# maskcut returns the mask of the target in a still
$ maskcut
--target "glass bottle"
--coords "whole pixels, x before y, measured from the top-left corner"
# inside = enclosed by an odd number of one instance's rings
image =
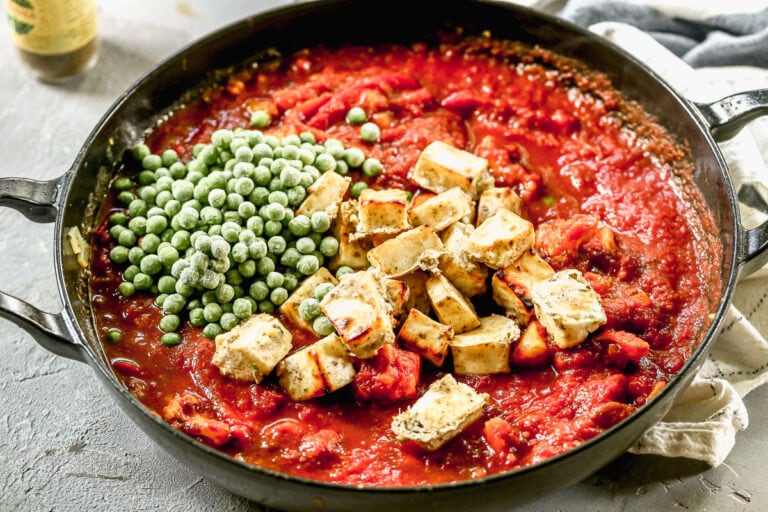
[[[99,43],[97,28],[97,12],[95,0],[4,0],[11,34],[22,61],[26,64],[37,77],[44,81],[56,82],[66,80],[82,74],[94,65],[98,57]]]

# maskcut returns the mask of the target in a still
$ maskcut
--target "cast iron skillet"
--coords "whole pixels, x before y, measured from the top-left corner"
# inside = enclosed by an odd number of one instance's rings
[[[273,507],[296,510],[358,511],[362,506],[369,510],[503,510],[579,481],[620,455],[648,428],[666,413],[676,396],[693,378],[718,332],[739,276],[752,272],[768,260],[768,223],[749,230],[742,227],[735,191],[725,163],[715,143],[736,134],[749,120],[768,112],[768,90],[738,94],[710,104],[695,104],[681,97],[640,62],[596,36],[562,20],[503,2],[461,0],[442,4],[425,20],[412,14],[412,1],[333,0],[292,5],[250,17],[217,31],[180,51],[139,80],[114,103],[82,146],[71,169],[59,178],[44,183],[20,178],[0,178],[0,205],[10,206],[36,222],[55,222],[54,252],[57,282],[64,309],[53,315],[0,291],[0,314],[28,331],[42,346],[59,355],[88,363],[125,412],[158,444],[201,475],[232,492]],[[588,63],[593,69],[606,73],[618,89],[656,116],[672,134],[689,145],[696,166],[695,179],[714,215],[723,249],[721,274],[724,290],[712,312],[714,319],[701,344],[680,372],[660,394],[618,426],[568,452],[541,463],[504,474],[450,484],[400,488],[364,488],[317,482],[280,474],[239,462],[188,437],[154,416],[118,382],[100,347],[89,305],[87,272],[79,263],[66,236],[75,226],[87,239],[117,160],[192,86],[210,78],[210,71],[236,65],[273,46],[286,53],[317,43],[408,41],[445,27],[446,22],[473,31],[488,29],[495,36],[530,42]]]

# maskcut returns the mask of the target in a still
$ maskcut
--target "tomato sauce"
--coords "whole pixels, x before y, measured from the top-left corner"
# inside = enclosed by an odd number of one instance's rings
[[[556,269],[579,268],[602,297],[609,324],[585,342],[568,350],[553,350],[545,364],[533,367],[513,366],[511,374],[457,378],[491,397],[482,418],[442,448],[430,454],[396,440],[390,428],[391,418],[416,399],[361,401],[352,385],[310,402],[291,402],[272,376],[258,385],[223,377],[211,362],[215,345],[189,324],[180,329],[183,342],[174,348],[160,344],[160,310],[148,296],[121,297],[117,291],[121,270],[108,260],[111,243],[104,224],[95,234],[91,287],[96,318],[102,333],[118,327],[123,333],[120,343],[103,343],[117,375],[138,399],[175,426],[238,459],[281,472],[324,481],[381,486],[414,485],[472,479],[529,465],[563,452],[606,430],[639,408],[679,370],[707,328],[713,300],[719,294],[718,271],[720,249],[712,240],[712,221],[691,183],[686,151],[661,130],[654,121],[612,89],[606,78],[542,49],[480,37],[448,37],[438,45],[313,48],[234,72],[225,83],[203,91],[199,99],[177,110],[148,136],[153,151],[173,146],[186,161],[195,142],[207,141],[214,129],[246,126],[252,109],[266,108],[276,120],[267,131],[280,135],[311,130],[320,141],[332,136],[381,160],[386,171],[368,182],[374,187],[416,188],[407,177],[423,147],[438,138],[488,159],[498,185],[513,187],[524,200],[524,216],[537,226],[537,251]],[[350,107],[361,106],[383,130],[380,143],[361,143],[357,128],[343,120]],[[419,395],[446,371],[422,361],[416,386]],[[316,340],[315,335],[296,330],[293,343],[297,348]],[[648,354],[633,349],[636,338],[651,346]],[[492,310],[489,296],[477,309]],[[103,213],[105,220],[113,202],[107,202]]]

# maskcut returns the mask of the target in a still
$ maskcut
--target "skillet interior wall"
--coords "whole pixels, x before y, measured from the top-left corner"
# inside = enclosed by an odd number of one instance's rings
[[[440,15],[425,18],[404,14],[411,12],[411,2],[396,0],[384,4],[368,0],[342,1],[300,4],[246,19],[195,43],[153,70],[122,96],[87,140],[73,167],[76,171],[65,199],[60,235],[65,293],[71,300],[74,315],[93,352],[103,356],[90,313],[86,271],[67,255],[68,243],[62,234],[71,226],[78,226],[88,242],[111,175],[126,151],[189,94],[214,81],[232,67],[248,61],[269,48],[276,48],[286,54],[321,41],[331,45],[345,43],[407,42],[452,26],[460,26],[470,33],[490,30],[492,35],[539,45],[550,50],[588,62],[593,69],[604,72],[627,98],[638,102],[651,114],[659,118],[674,136],[687,143],[697,157],[695,179],[715,216],[715,224],[721,227],[733,224],[732,214],[713,148],[697,129],[683,106],[663,87],[630,60],[553,18],[541,24],[541,14],[507,5],[501,16],[499,9],[503,2],[458,1],[442,4]],[[721,229],[726,258],[731,258],[733,242],[731,230]],[[721,266],[721,282],[728,282],[730,259]],[[377,23],[365,23],[373,16]]]

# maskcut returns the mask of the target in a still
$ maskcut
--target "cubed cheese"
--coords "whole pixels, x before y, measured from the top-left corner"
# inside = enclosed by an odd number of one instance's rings
[[[339,241],[339,248],[336,254],[330,258],[328,265],[331,270],[335,270],[342,266],[348,266],[357,270],[368,268],[369,264],[367,257],[368,250],[373,247],[370,238],[359,236],[357,232],[358,219],[357,208],[357,201],[351,200],[340,203],[340,215],[333,224],[333,234]]]
[[[393,325],[396,327],[407,313],[405,306],[410,297],[410,291],[408,286],[404,281],[388,278],[381,278],[387,293],[385,298],[390,305],[392,309]]]
[[[406,190],[388,189],[377,190],[369,188],[361,192],[358,205],[359,215],[358,232],[367,235],[393,235],[411,228],[407,213],[408,201]]]
[[[382,274],[392,277],[396,277],[404,275],[418,269],[426,270],[437,268],[439,257],[444,253],[444,247],[441,240],[430,226],[424,225],[407,231],[381,244],[368,252],[368,259],[372,266],[380,270]]]
[[[323,312],[335,328],[347,349],[359,358],[370,358],[386,343],[393,343],[395,338],[392,317],[393,309],[387,298],[388,292],[379,273],[374,269],[341,276],[339,284],[326,295],[320,303]]]
[[[452,327],[438,322],[416,309],[411,309],[398,334],[397,339],[398,343],[404,348],[420,355],[438,367],[442,365],[448,352],[449,344],[454,335]]]
[[[480,319],[480,326],[470,331],[455,335],[450,344],[455,373],[460,375],[505,373],[509,371],[509,358],[511,345],[520,337],[520,331],[515,321],[500,315],[492,315]]]
[[[478,327],[480,323],[474,308],[471,303],[445,276],[438,272],[432,275],[427,279],[426,286],[427,292],[432,308],[441,322],[453,327],[455,333],[461,333]]]
[[[471,225],[458,221],[441,234],[441,239],[445,248],[445,254],[440,257],[439,268],[444,275],[453,283],[455,287],[465,295],[471,297],[485,293],[488,271],[486,266],[468,258],[467,251],[469,236],[474,229]]]
[[[453,188],[427,199],[417,206],[411,209],[410,214],[410,220],[413,225],[421,225],[428,224],[436,231],[442,231],[465,217],[471,215],[472,207],[470,199],[463,190],[457,187]]]
[[[336,218],[339,212],[339,206],[343,200],[351,181],[350,177],[343,177],[337,173],[333,172],[326,172],[319,177],[308,189],[309,193],[296,211],[296,215],[303,215],[310,216],[314,213],[320,211],[325,211],[332,219]]]
[[[455,187],[459,187],[473,198],[478,196],[481,191],[493,185],[493,180],[488,171],[488,161],[469,152],[457,148],[441,141],[434,141],[423,150],[418,159],[411,177],[412,181],[424,188],[437,193],[444,192]]]
[[[259,382],[274,369],[274,368],[292,348],[292,335],[274,316],[267,314],[257,314],[250,317],[244,322],[233,329],[216,337],[215,341],[216,347],[212,362],[219,370],[222,375],[230,376],[242,380],[248,380]]]
[[[325,267],[321,267],[313,274],[305,278],[284,303],[280,306],[279,311],[289,320],[295,325],[312,332],[312,324],[302,319],[299,313],[299,307],[302,301],[307,298],[313,297],[315,288],[322,283],[331,283],[335,285],[339,282]]]
[[[494,273],[492,280],[493,299],[499,305],[505,308],[508,316],[516,319],[520,325],[526,325],[530,319],[532,306],[530,292],[531,287],[535,283],[553,275],[554,271],[548,263],[536,254],[530,250],[525,252],[512,264]]]
[[[518,215],[521,215],[521,209],[522,201],[512,188],[506,187],[493,187],[482,191],[479,198],[477,206],[477,216],[476,221],[477,225],[481,224],[501,209],[506,209]]]
[[[430,315],[431,307],[426,290],[426,282],[429,276],[426,271],[417,270],[401,276],[397,278],[408,286],[409,292],[408,299],[404,305],[405,310],[408,311],[413,308],[417,309],[426,315]]]
[[[293,400],[302,401],[332,392],[351,383],[354,379],[356,374],[353,365],[345,347],[336,334],[332,334],[292,354],[280,362],[277,369],[279,382]]]
[[[490,267],[496,269],[505,267],[511,264],[522,254],[533,246],[534,240],[534,229],[531,223],[508,210],[501,209],[477,227],[469,236],[468,250],[471,258],[484,263]]]
[[[484,393],[478,393],[470,387],[455,380],[452,375],[448,374],[433,383],[424,395],[409,408],[393,418],[391,427],[400,442],[410,441],[416,443],[426,450],[433,451],[439,448],[459,434],[482,415],[483,408],[490,397]]]
[[[532,286],[531,294],[536,316],[547,331],[554,344],[560,348],[567,348],[578,344],[585,340],[588,335],[606,322],[606,316],[600,297],[577,269],[566,269],[556,273],[548,279],[536,283]]]

